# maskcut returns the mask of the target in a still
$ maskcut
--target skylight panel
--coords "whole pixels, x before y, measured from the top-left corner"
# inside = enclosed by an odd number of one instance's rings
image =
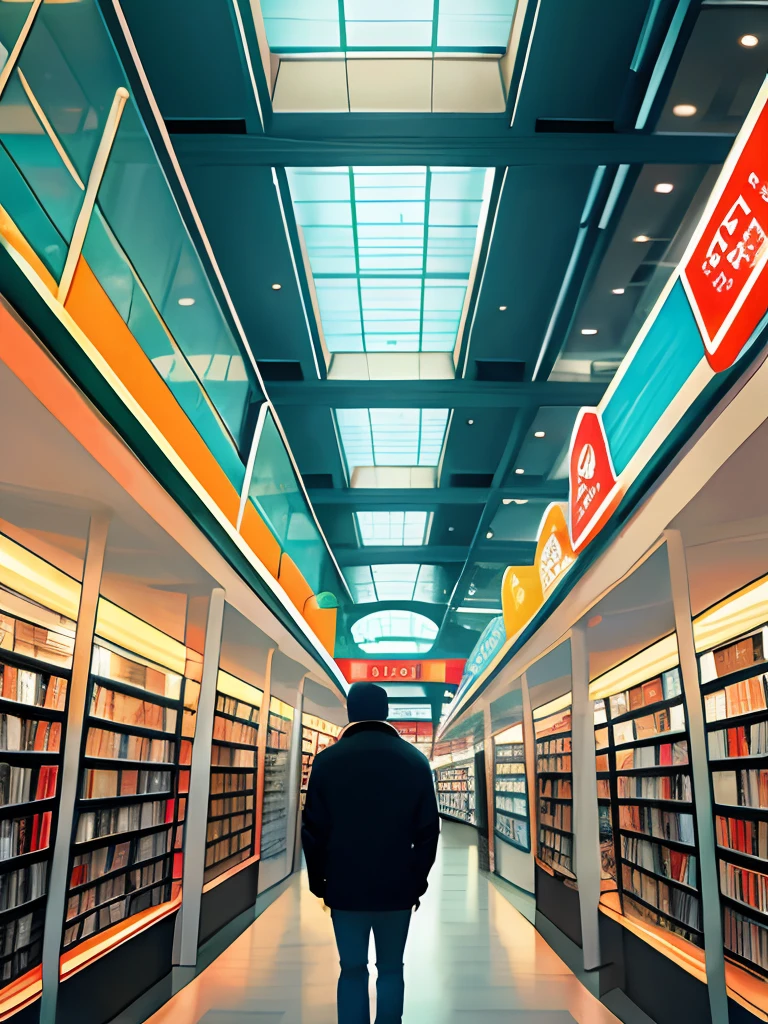
[[[438,583],[439,567],[432,565],[410,564],[376,564],[368,566],[352,566],[345,569],[345,575],[356,604],[371,603],[379,601],[410,601],[441,602],[436,593]]]
[[[378,601],[409,601],[413,600],[416,582],[419,575],[420,565],[407,564],[405,565],[373,565],[371,569]]]
[[[355,512],[363,546],[419,546],[425,543],[427,529],[428,513],[417,511],[397,512],[391,511],[381,512]]]
[[[325,340],[331,353],[356,352],[452,352],[455,346],[473,266],[488,171],[481,168],[369,167],[289,169],[288,175],[296,219],[304,237],[310,270],[314,281]]]
[[[445,409],[339,409],[336,414],[342,447],[350,475],[360,466],[406,466],[437,467],[445,438],[449,411]]]
[[[425,653],[432,648],[438,633],[438,626],[431,620],[420,614],[403,610],[373,612],[354,623],[351,630],[354,641],[367,653]]]

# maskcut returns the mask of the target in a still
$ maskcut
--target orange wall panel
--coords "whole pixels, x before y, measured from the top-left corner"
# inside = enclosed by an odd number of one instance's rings
[[[259,558],[274,578],[277,580],[280,566],[281,548],[277,540],[250,501],[246,502],[240,533],[251,549]]]

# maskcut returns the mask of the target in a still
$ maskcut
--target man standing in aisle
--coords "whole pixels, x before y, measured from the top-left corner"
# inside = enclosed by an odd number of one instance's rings
[[[303,817],[302,838],[311,892],[324,900],[331,911],[341,967],[338,989],[338,1024],[370,1024],[368,957],[370,933],[374,934],[378,972],[376,1024],[401,1024],[404,999],[403,958],[411,914],[427,888],[427,877],[435,859],[439,832],[439,819],[433,782],[427,759],[386,722],[389,713],[387,692],[376,684],[356,683],[349,690],[347,705],[349,724],[334,745],[320,752],[314,760]]]

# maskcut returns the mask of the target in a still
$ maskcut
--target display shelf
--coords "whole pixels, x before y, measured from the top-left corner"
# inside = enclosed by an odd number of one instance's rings
[[[527,853],[531,851],[530,826],[530,813],[527,783],[523,726],[519,724],[494,737],[494,833],[505,842]]]
[[[180,674],[96,637],[86,698],[86,715],[75,808],[75,833],[70,854],[69,878],[62,950],[73,954],[79,944],[112,927],[127,926],[135,915],[170,902],[180,885],[182,825],[186,800],[182,795],[188,788],[188,773],[182,753],[189,727],[184,723],[191,695],[197,684]]]
[[[2,608],[5,598],[13,608],[26,607],[28,602],[0,588],[0,931],[4,954],[0,960],[0,990],[15,982],[23,987],[25,977],[32,985],[42,959],[42,939],[47,902],[47,889],[52,847],[58,820],[63,746],[76,623],[29,605],[29,620]],[[41,624],[48,617],[58,623],[57,628]]]
[[[569,702],[553,713],[547,713],[548,706],[534,711],[534,728],[536,743],[537,848],[537,858],[557,875],[570,881],[576,881],[573,866],[572,750],[571,707]]]
[[[302,719],[302,759],[301,782],[301,806],[303,810],[310,776],[314,759],[320,751],[333,744],[341,732],[341,727],[309,714],[303,714]]]
[[[265,760],[264,799],[261,830],[261,858],[265,860],[282,855],[287,851],[289,790],[289,753],[294,723],[294,709],[273,696],[270,700]]]
[[[768,978],[768,900],[764,894],[768,891],[768,680],[765,653],[768,648],[768,632],[763,625],[699,655],[700,682],[707,737],[707,751],[712,782],[718,875],[723,916],[725,956],[734,962]]]
[[[473,825],[477,824],[476,807],[475,774],[474,759],[440,767],[435,770],[438,808],[440,814],[458,821]]]

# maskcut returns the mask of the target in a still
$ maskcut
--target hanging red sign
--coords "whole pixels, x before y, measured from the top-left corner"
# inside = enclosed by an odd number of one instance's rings
[[[681,277],[700,330],[709,364],[717,373],[731,366],[757,327],[768,307],[768,133],[768,89],[764,85],[760,99],[753,108],[724,167],[720,180],[682,264]]]
[[[575,552],[595,535],[610,516],[618,500],[618,486],[601,418],[597,409],[583,408],[580,412],[575,424],[572,436],[569,457],[570,488],[569,513],[569,530],[573,548]]]

